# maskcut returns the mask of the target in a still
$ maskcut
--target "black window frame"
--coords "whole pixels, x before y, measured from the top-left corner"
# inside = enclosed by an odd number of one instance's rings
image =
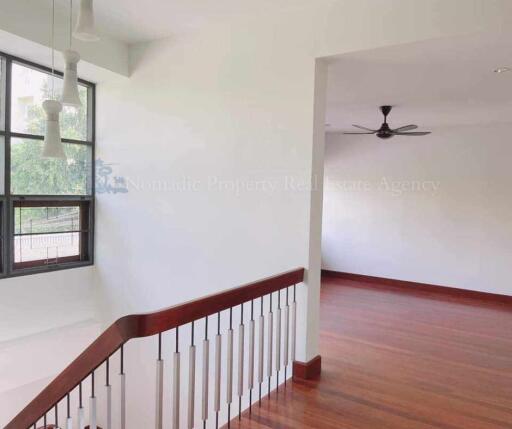
[[[46,73],[53,73],[50,68],[0,51],[0,60],[2,67],[2,77],[0,90],[2,94],[1,99],[2,103],[0,125],[5,119],[4,130],[0,129],[0,138],[4,138],[4,192],[0,197],[0,279],[25,275],[49,272],[93,265],[94,261],[95,179],[95,150],[96,134],[95,130],[96,98],[96,87],[94,83],[78,78],[79,82],[88,88],[87,137],[86,141],[62,138],[63,143],[79,144],[91,147],[91,179],[90,194],[86,195],[16,195],[11,193],[11,139],[19,138],[44,141],[44,136],[14,132],[11,131],[12,67],[14,63]],[[87,237],[82,236],[82,243],[86,243],[86,249],[82,246],[80,260],[69,261],[64,260],[23,268],[15,268],[14,256],[15,228],[14,216],[15,206],[21,204],[31,205],[31,203],[52,206],[71,204],[78,204],[86,209],[81,209],[81,215],[88,217]],[[58,70],[54,70],[56,76],[63,77],[63,73]]]

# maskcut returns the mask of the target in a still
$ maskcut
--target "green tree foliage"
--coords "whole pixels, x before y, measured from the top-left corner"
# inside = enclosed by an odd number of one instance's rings
[[[44,145],[41,140],[21,139],[11,139],[11,193],[16,194],[39,195],[82,195],[90,193],[91,185],[92,163],[90,146],[77,144],[65,144],[64,149],[68,160],[44,159],[40,156]],[[83,106],[79,109],[65,107],[61,115],[61,135],[65,138],[83,140],[87,139],[87,89],[80,86],[80,95]],[[36,134],[43,132],[45,124],[45,114],[40,104],[30,106],[27,117],[29,133]],[[43,99],[48,98],[49,92],[47,83],[41,89]]]

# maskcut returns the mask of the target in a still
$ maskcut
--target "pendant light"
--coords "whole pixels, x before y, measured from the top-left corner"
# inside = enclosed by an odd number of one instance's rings
[[[78,85],[77,65],[80,60],[80,54],[72,49],[72,28],[73,6],[73,0],[70,0],[69,34],[69,48],[62,53],[65,61],[65,66],[63,86],[62,97],[62,104],[65,105],[79,108],[82,104],[79,96]]]
[[[43,158],[49,158],[66,159],[60,133],[60,123],[59,116],[62,109],[62,103],[54,98],[55,93],[54,89],[55,83],[54,60],[54,46],[55,24],[55,0],[52,0],[52,30],[51,28],[52,62],[51,91],[51,98],[44,101],[43,104],[43,108],[46,114],[46,126],[44,144],[42,155]]]
[[[73,35],[76,38],[83,41],[98,41],[99,39],[95,29],[93,6],[93,0],[81,0],[79,14],[77,24]]]

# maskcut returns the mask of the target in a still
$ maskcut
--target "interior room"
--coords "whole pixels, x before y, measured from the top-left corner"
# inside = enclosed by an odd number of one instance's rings
[[[507,0],[215,0],[0,0],[0,428],[9,429],[261,428],[460,429],[507,428],[511,423],[512,292],[508,282],[512,243],[511,205],[508,189],[512,98],[511,3]]]
[[[512,250],[512,209],[508,187],[512,177],[507,162],[512,149],[508,141],[512,115],[512,97],[511,74],[507,71],[498,72],[503,68],[502,60],[511,52],[510,42],[491,36],[471,36],[435,40],[343,55],[332,61],[329,67],[325,186],[322,257],[324,269],[506,295],[509,290],[509,261]],[[393,104],[388,120],[391,129],[417,123],[413,132],[430,131],[428,135],[398,135],[388,139],[379,138],[374,134],[343,134],[347,132],[365,133],[351,124],[379,129],[384,119],[379,106]]]
[[[510,379],[503,373],[510,349],[494,346],[511,341],[503,327],[510,324],[509,256],[512,250],[512,206],[508,189],[512,177],[506,161],[512,154],[508,136],[512,128],[510,73],[499,61],[510,53],[509,43],[493,36],[472,35],[447,39],[438,39],[346,54],[329,60],[328,72],[322,245],[323,298],[336,306],[323,304],[324,358],[337,356],[352,369],[350,376],[329,380],[332,386],[344,384],[344,390],[363,400],[379,402],[379,394],[386,394],[390,403],[399,404],[401,411],[414,420],[413,427],[433,427],[452,420],[456,427],[469,427],[477,421],[479,426],[498,427],[509,419],[493,409],[508,394]],[[402,428],[399,417],[354,418],[365,427],[377,427],[382,420]],[[370,387],[360,388],[367,378],[375,380]],[[483,407],[471,407],[475,400]]]

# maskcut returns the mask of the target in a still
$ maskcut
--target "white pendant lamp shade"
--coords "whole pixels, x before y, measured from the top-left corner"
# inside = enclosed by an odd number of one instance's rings
[[[79,14],[77,24],[74,31],[73,36],[78,39],[84,41],[98,41],[99,39],[95,29],[93,6],[93,0],[81,0]]]
[[[44,146],[42,154],[42,158],[49,158],[66,159],[66,156],[64,152],[63,145],[61,140],[59,116],[62,109],[62,104],[56,100],[45,100],[43,103],[43,108],[46,114],[46,129],[44,142]]]
[[[82,104],[79,96],[78,85],[77,64],[80,60],[80,56],[78,52],[71,50],[67,50],[62,53],[65,61],[65,67],[63,87],[62,98],[62,104],[75,107],[80,107]]]

